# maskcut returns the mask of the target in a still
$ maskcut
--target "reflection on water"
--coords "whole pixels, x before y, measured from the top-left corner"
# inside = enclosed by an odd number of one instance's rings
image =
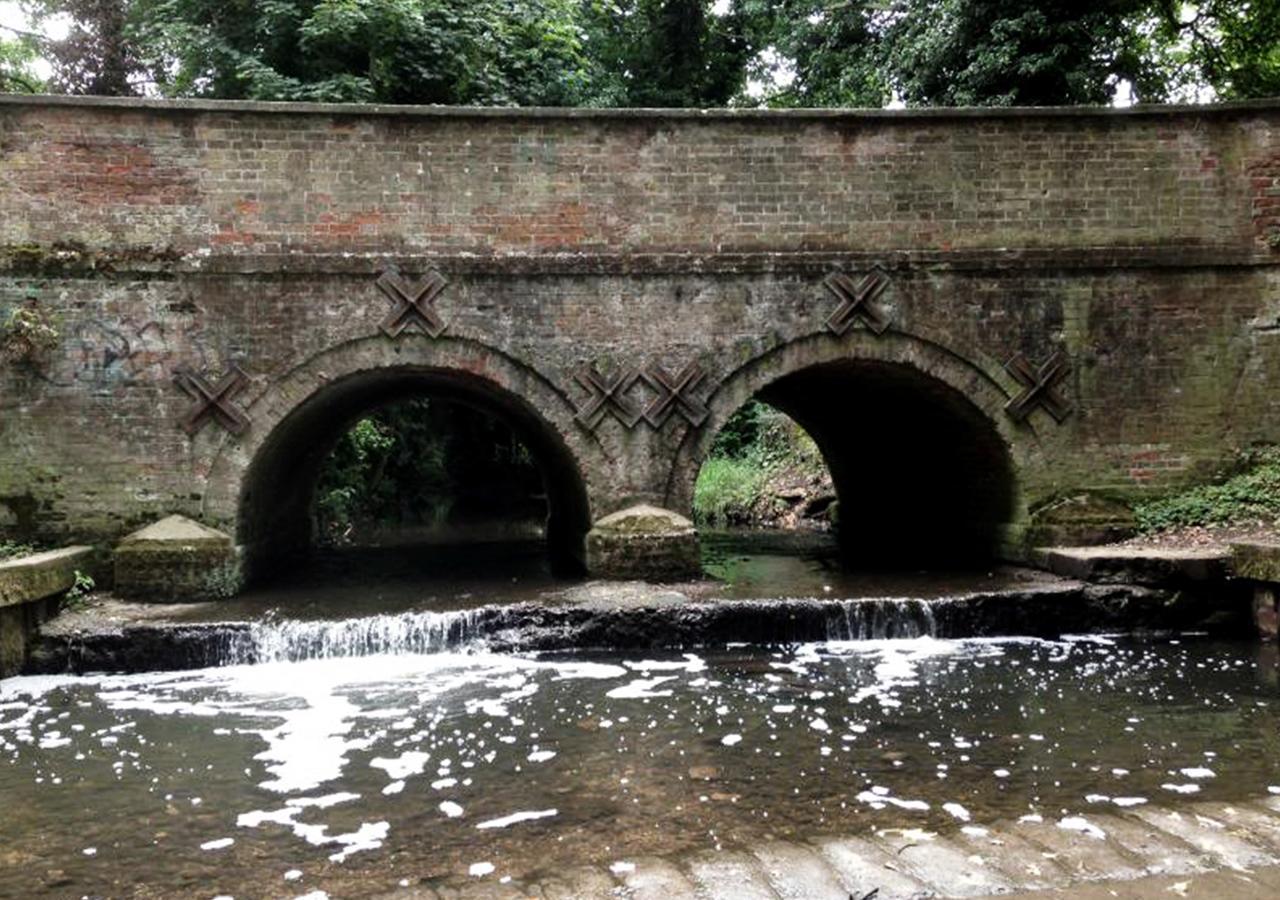
[[[0,896],[298,894],[320,888],[336,896],[365,896],[406,884],[533,878],[574,865],[614,866],[635,858],[906,824],[937,829],[1037,814],[1053,820],[1144,804],[1280,793],[1280,723],[1274,674],[1251,646],[1196,641],[1111,641],[1097,638],[1050,642],[1023,640],[831,642],[771,651],[745,647],[648,659],[575,655],[528,658],[477,653],[364,657],[133,676],[14,678],[0,685]]]

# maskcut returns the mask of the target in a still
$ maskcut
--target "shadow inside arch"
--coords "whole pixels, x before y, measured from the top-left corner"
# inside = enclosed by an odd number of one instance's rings
[[[339,439],[358,419],[376,408],[420,396],[473,409],[504,423],[529,452],[541,476],[546,497],[546,548],[553,572],[574,576],[584,569],[584,538],[590,526],[589,504],[584,482],[573,454],[555,428],[527,400],[483,376],[461,369],[415,365],[396,365],[358,371],[329,382],[297,405],[272,428],[252,457],[240,490],[237,534],[244,549],[247,577],[252,584],[309,552],[315,544],[314,498],[322,466]]]
[[[685,444],[673,473],[675,497],[686,488],[692,496],[694,482],[720,428],[739,407],[754,398],[789,416],[812,437],[831,475],[838,501],[832,515],[844,565],[853,569],[915,569],[983,566],[999,558],[1016,559],[1022,554],[1019,540],[1024,514],[1018,467],[1035,447],[1015,445],[1012,426],[1001,418],[1004,393],[986,371],[934,342],[898,332],[880,338],[857,333],[846,337],[814,336],[784,346],[745,364],[724,382],[710,400],[713,427]]]

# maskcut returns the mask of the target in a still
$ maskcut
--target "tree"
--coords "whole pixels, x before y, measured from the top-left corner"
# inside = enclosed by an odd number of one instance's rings
[[[572,0],[189,0],[134,0],[131,32],[164,94],[240,99],[463,104],[571,104],[581,101],[585,65]]]
[[[1188,86],[1207,83],[1222,100],[1280,96],[1280,0],[1209,0],[1197,3],[1162,0],[1156,4],[1159,25],[1157,35],[1174,66],[1172,80],[1186,92]]]
[[[746,11],[742,2],[733,3],[724,15],[713,14],[710,0],[608,0],[584,4],[584,24],[592,67],[592,104],[629,107],[715,107],[727,105],[740,95],[745,86],[747,63],[753,54],[759,18]]]
[[[136,48],[126,31],[131,9],[130,0],[30,0],[24,5],[38,25],[54,15],[64,15],[71,21],[66,36],[60,39],[41,38],[39,52],[51,65],[54,71],[47,87],[57,93],[122,96],[138,94],[145,77],[136,54]]]
[[[37,35],[8,28],[0,28],[0,92],[21,93],[34,93],[44,90],[43,80],[35,73],[33,66],[38,56]]]

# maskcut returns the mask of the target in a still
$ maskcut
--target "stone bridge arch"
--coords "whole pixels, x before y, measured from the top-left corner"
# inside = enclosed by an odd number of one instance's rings
[[[591,520],[587,479],[590,439],[573,425],[573,405],[537,370],[500,350],[468,338],[408,335],[394,342],[378,335],[347,341],[322,351],[270,381],[244,409],[253,425],[237,440],[222,440],[212,454],[204,514],[211,521],[233,523],[234,537],[244,553],[248,578],[310,545],[312,539],[310,507],[320,467],[331,447],[360,415],[393,400],[424,395],[472,406],[506,423],[529,449],[543,475],[548,504],[547,543],[553,566],[569,572],[582,568],[583,540]]]
[[[954,548],[957,559],[979,552],[1017,558],[1029,515],[1022,475],[1039,464],[1042,443],[1030,421],[1018,425],[1004,412],[1011,395],[1005,385],[1008,379],[992,360],[948,347],[942,339],[896,330],[879,335],[861,329],[841,336],[823,332],[800,337],[752,358],[724,377],[706,400],[709,415],[704,429],[688,433],[676,450],[667,491],[668,503],[675,509],[691,508],[694,484],[717,436],[733,414],[752,398],[761,399],[788,415],[814,438],[832,476],[840,502],[841,542],[855,559],[859,545],[870,541],[876,558],[917,560],[916,552],[898,554],[889,541],[912,538],[913,550]]]

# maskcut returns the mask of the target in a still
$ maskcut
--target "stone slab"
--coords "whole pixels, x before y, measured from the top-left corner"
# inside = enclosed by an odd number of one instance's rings
[[[1153,585],[1183,582],[1206,582],[1224,579],[1228,575],[1231,552],[1225,549],[1181,549],[1103,546],[1099,547],[1047,547],[1035,549],[1032,556],[1037,563],[1055,574],[1090,582],[1122,582]]]
[[[1233,543],[1230,548],[1230,570],[1235,577],[1270,583],[1280,583],[1280,542],[1257,541]]]
[[[58,594],[70,589],[74,585],[76,570],[89,567],[93,552],[91,547],[74,546],[15,558],[0,563],[0,607],[29,603]]]

